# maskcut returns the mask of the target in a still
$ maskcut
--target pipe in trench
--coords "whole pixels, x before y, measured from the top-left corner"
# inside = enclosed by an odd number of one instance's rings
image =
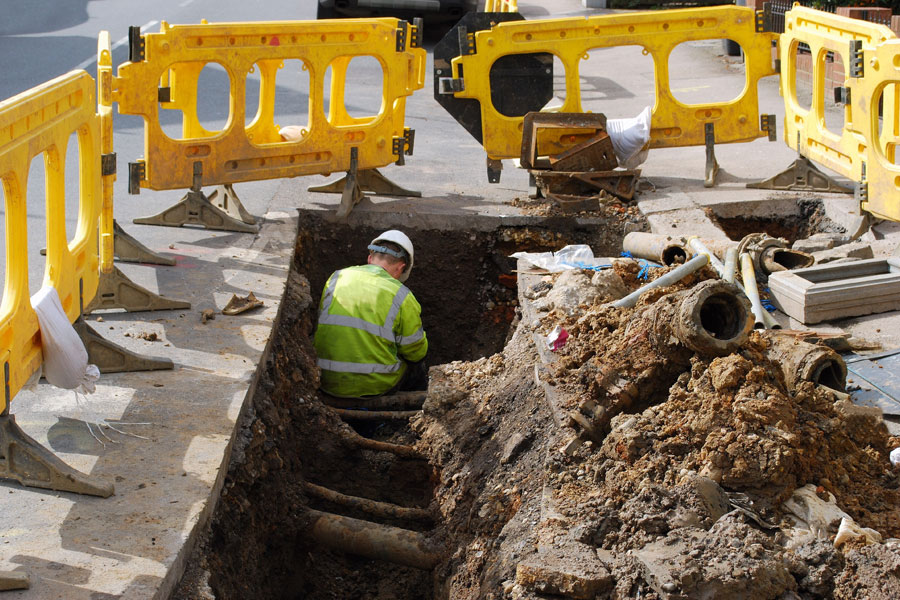
[[[776,332],[765,332],[765,338],[768,343],[765,352],[767,357],[782,369],[788,389],[792,391],[802,382],[806,381],[821,385],[839,392],[845,392],[846,387],[847,369],[845,362],[839,354],[829,347],[802,341],[790,335]]]
[[[342,398],[321,394],[322,403],[335,408],[350,409],[358,408],[373,409],[389,409],[410,408],[421,409],[427,393],[423,391],[415,391],[413,392],[398,392],[388,395],[358,398]]]
[[[707,248],[699,238],[695,237],[691,237],[688,241],[688,246],[695,254],[708,256],[711,265],[721,278],[725,279],[725,266],[713,252]]]
[[[303,481],[302,487],[306,493],[333,503],[360,510],[379,517],[405,519],[420,521],[432,521],[434,518],[431,512],[426,509],[405,507],[390,503],[377,501],[365,498],[344,494],[326,487]]]
[[[642,356],[640,370],[615,365],[586,363],[596,370],[590,398],[568,413],[569,424],[578,430],[580,437],[602,441],[613,417],[634,407],[646,406],[667,391],[677,376],[689,367],[692,353],[710,356],[724,356],[737,350],[747,341],[753,322],[750,303],[737,286],[720,280],[712,279],[700,283],[689,289],[666,295],[635,313],[627,326],[626,337],[636,340],[629,350]],[[706,264],[707,255],[701,255],[688,262],[699,261]]]
[[[752,312],[755,318],[754,329],[765,329],[765,310],[762,306],[758,291],[752,258],[746,252],[740,255],[741,272],[744,290],[746,295],[750,301]]]
[[[642,232],[632,232],[627,234],[623,240],[623,250],[630,253],[636,257],[655,261],[667,266],[686,263],[689,259],[690,252],[686,248],[685,239]]]
[[[761,233],[747,235],[740,242],[718,239],[699,239],[699,243],[704,247],[712,259],[712,266],[716,268],[715,259],[725,259],[729,248],[737,248],[739,252],[747,252],[753,260],[755,270],[764,276],[780,271],[797,269],[812,266],[816,260],[810,254],[786,247],[786,240],[774,238]],[[635,257],[658,261],[663,264],[670,265],[685,261],[699,252],[690,245],[690,239],[643,232],[631,232],[623,239],[623,249],[628,251]]]
[[[686,263],[678,267],[647,284],[639,288],[630,294],[612,303],[612,307],[623,308],[630,308],[636,305],[640,297],[647,291],[654,288],[667,286],[676,283],[688,275],[700,269],[708,264],[709,258],[705,255],[700,255],[695,257]]]
[[[440,560],[441,554],[427,536],[418,532],[320,511],[309,509],[308,513],[311,523],[307,531],[314,540],[332,549],[376,560],[383,560],[406,566],[427,570],[433,569]]]

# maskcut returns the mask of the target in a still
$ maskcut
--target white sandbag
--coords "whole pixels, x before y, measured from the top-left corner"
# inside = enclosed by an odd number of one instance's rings
[[[627,169],[634,169],[646,160],[648,153],[647,145],[650,139],[651,119],[651,107],[647,106],[637,117],[622,119],[607,119],[607,131],[613,146],[619,165]]]
[[[31,303],[39,322],[41,333],[43,360],[43,375],[51,385],[66,389],[74,389],[83,393],[90,393],[96,390],[94,383],[99,377],[99,371],[96,366],[88,363],[88,354],[82,342],[63,309],[56,289],[51,286],[45,286],[31,297]]]

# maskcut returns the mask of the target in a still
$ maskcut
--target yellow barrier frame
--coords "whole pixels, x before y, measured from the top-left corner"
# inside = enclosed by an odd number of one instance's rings
[[[781,35],[779,52],[782,66],[781,89],[785,104],[784,139],[787,145],[806,157],[855,181],[863,180],[863,167],[869,153],[870,140],[877,140],[877,131],[874,138],[864,132],[871,125],[873,113],[877,127],[878,109],[872,113],[865,98],[871,99],[863,82],[868,79],[869,64],[858,64],[865,76],[853,77],[853,60],[862,58],[862,51],[872,52],[880,44],[895,37],[888,27],[795,5],[785,16],[785,32]],[[845,70],[844,85],[849,92],[850,102],[844,106],[844,125],[840,135],[836,135],[825,127],[825,79],[826,57],[828,52],[839,55]],[[802,41],[810,47],[813,70],[812,97],[809,110],[801,107],[797,99],[797,48]],[[850,48],[853,41],[859,45],[860,53],[856,58]]]
[[[865,111],[862,132],[868,143],[868,152],[864,182],[866,191],[861,200],[861,208],[880,218],[900,221],[900,165],[896,164],[900,157],[897,147],[900,142],[900,57],[900,39],[891,39],[882,43],[875,49],[865,49],[864,61],[867,71],[866,76],[860,84],[860,92],[866,103],[860,103],[859,111]],[[883,97],[881,126],[879,127],[879,101]]]
[[[474,34],[475,52],[454,58],[452,62],[452,77],[456,80],[462,79],[462,91],[453,92],[455,97],[477,99],[481,106],[483,145],[490,160],[518,157],[521,151],[523,117],[507,117],[498,112],[491,102],[490,81],[491,66],[502,56],[535,53],[552,53],[565,65],[566,101],[558,111],[570,113],[582,112],[578,65],[590,49],[629,45],[641,46],[654,58],[656,99],[652,115],[650,148],[706,145],[706,124],[714,123],[715,143],[745,142],[770,134],[761,126],[758,105],[758,81],[763,77],[776,74],[771,55],[771,42],[778,37],[774,33],[757,32],[757,14],[752,8],[732,6],[714,7],[546,20],[505,22]],[[668,57],[678,44],[688,41],[721,38],[735,40],[743,49],[746,62],[746,84],[740,96],[728,102],[687,105],[675,99],[669,88]]]
[[[292,22],[171,25],[164,22],[159,33],[142,35],[138,45],[143,48],[144,60],[121,64],[113,81],[112,99],[122,114],[142,115],[145,122],[145,155],[140,186],[153,189],[191,188],[195,162],[201,162],[203,185],[346,171],[351,167],[351,147],[358,147],[358,169],[374,169],[402,159],[402,153],[411,153],[410,133],[404,126],[406,97],[424,86],[426,50],[414,46],[420,32],[406,22],[391,18]],[[309,123],[301,141],[283,142],[273,118],[276,74],[285,59],[302,59],[310,74]],[[349,62],[355,56],[373,56],[382,66],[384,83],[380,111],[374,118],[353,118],[345,112],[344,83]],[[230,81],[230,115],[223,131],[215,133],[203,130],[196,116],[197,77],[207,63],[217,63],[227,71]],[[168,83],[172,94],[166,108],[179,108],[184,112],[183,139],[172,139],[164,133],[159,121],[159,86]],[[260,103],[256,119],[245,128],[245,98],[246,76],[256,65],[260,70]],[[325,74],[331,65],[330,114],[324,114]]]
[[[0,308],[0,352],[5,371],[5,394],[0,399],[0,414],[7,410],[11,399],[42,363],[40,331],[36,315],[31,307],[28,280],[27,203],[27,179],[32,159],[43,154],[45,173],[45,192],[47,249],[43,285],[55,287],[68,317],[73,323],[81,314],[83,305],[93,299],[98,285],[98,221],[101,197],[100,164],[100,122],[97,114],[93,79],[83,71],[73,71],[0,103],[0,178],[3,184],[6,208],[6,271],[3,298]],[[80,196],[77,229],[71,241],[67,241],[65,218],[65,171],[67,146],[74,131],[78,135]]]
[[[485,0],[485,6],[483,12],[498,12],[511,13],[518,12],[517,0]]]

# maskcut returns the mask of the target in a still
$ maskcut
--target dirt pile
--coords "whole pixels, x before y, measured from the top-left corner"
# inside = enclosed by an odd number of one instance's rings
[[[441,474],[435,493],[445,524],[443,532],[450,556],[435,578],[445,582],[439,598],[540,598],[545,593],[575,598],[781,598],[852,597],[891,598],[900,596],[900,488],[887,454],[899,441],[889,437],[879,415],[811,382],[788,388],[781,367],[767,356],[768,338],[755,332],[737,352],[718,357],[658,345],[648,352],[650,332],[629,326],[646,308],[712,277],[705,271],[672,287],[648,293],[634,309],[614,309],[599,303],[609,299],[582,273],[583,303],[553,291],[561,277],[570,287],[577,275],[520,277],[523,320],[503,354],[472,363],[454,363],[433,369],[426,411],[417,426],[423,447]],[[611,374],[637,383],[632,401],[619,407],[600,438],[579,442],[565,414],[588,400],[601,405],[609,394]],[[539,345],[556,325],[565,328],[570,336],[541,382]],[[614,273],[629,290],[637,287],[640,267],[635,261],[615,261]]]

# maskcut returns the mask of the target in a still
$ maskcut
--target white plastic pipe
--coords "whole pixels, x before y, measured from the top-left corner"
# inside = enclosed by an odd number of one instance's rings
[[[737,247],[729,247],[726,251],[724,265],[724,273],[722,277],[727,283],[734,283],[738,259],[738,252]]]
[[[764,324],[766,329],[782,329],[782,327],[769,311],[764,309],[763,312]]]
[[[612,306],[619,308],[629,308],[634,306],[637,302],[642,294],[651,289],[670,285],[679,281],[688,275],[707,265],[709,261],[708,255],[704,254],[699,254],[686,263],[678,267],[636,290],[630,294],[612,303]]]
[[[754,268],[752,259],[748,253],[742,253],[740,256],[741,272],[745,294],[746,294],[750,301],[755,320],[754,329],[765,329],[765,319],[764,315],[765,311],[762,306],[758,291]]]
[[[709,263],[724,280],[725,270],[725,265],[696,237],[691,237],[688,241],[688,247],[698,255],[705,255],[708,257]]]

